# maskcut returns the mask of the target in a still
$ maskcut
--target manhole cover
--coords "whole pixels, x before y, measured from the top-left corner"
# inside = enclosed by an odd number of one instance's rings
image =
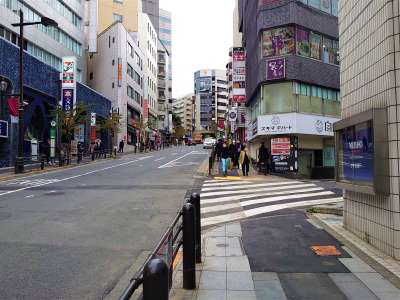
[[[330,245],[326,246],[312,246],[311,249],[319,256],[341,256],[341,252],[334,246]]]

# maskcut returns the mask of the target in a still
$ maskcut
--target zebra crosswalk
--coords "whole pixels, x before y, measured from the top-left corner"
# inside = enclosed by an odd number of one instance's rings
[[[291,208],[297,208],[323,204],[334,203],[343,201],[342,197],[338,195],[333,191],[325,189],[316,182],[310,182],[284,179],[272,180],[265,182],[245,180],[214,179],[204,181],[201,190],[201,216],[202,227],[207,227],[257,216]]]

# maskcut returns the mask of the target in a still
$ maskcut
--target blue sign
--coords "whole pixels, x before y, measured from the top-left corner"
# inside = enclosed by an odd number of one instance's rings
[[[373,133],[372,121],[369,121],[346,128],[342,132],[342,141],[343,159],[342,163],[343,171],[342,177],[346,180],[360,182],[366,182],[372,184],[374,177],[374,156]]]
[[[4,138],[8,138],[8,122],[3,120],[0,120],[0,137]]]
[[[74,90],[72,89],[63,89],[62,92],[62,103],[63,111],[67,113],[72,113],[73,109],[73,105],[74,105],[73,101],[74,97]]]

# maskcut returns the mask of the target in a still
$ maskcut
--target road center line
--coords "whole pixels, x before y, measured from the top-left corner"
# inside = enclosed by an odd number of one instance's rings
[[[171,161],[157,168],[159,168],[159,169],[168,167],[171,164],[181,159],[186,157],[186,156],[190,155],[195,151],[190,151],[192,152],[186,153],[186,154]]]

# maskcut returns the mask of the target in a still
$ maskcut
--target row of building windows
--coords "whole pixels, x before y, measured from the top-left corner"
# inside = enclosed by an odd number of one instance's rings
[[[161,22],[170,23],[171,23],[171,19],[163,16],[160,16],[159,19]]]
[[[142,80],[139,74],[134,70],[132,66],[128,63],[127,66],[127,74],[141,87],[143,87],[142,82]]]
[[[61,15],[65,18],[76,27],[80,30],[82,27],[82,19],[74,12],[61,1],[59,0],[43,0]],[[22,8],[25,18],[30,21],[33,21],[33,14],[34,14],[33,10],[29,8],[20,0],[0,0],[0,4],[10,9],[10,10],[17,11]]]
[[[58,28],[56,28],[49,26],[47,27],[41,24],[38,24],[37,28],[68,49],[72,51],[76,54],[80,56],[82,55],[82,45],[70,36],[63,31]],[[25,4],[17,0],[0,0],[0,5],[3,5],[9,9],[14,11],[17,15],[19,8],[24,12],[24,21],[33,22],[40,22],[42,17]]]
[[[293,84],[293,93],[296,94],[306,96],[316,97],[321,98],[327,100],[340,101],[340,92],[337,90],[326,88],[324,88],[316,86],[303,83],[299,83],[295,82]]]
[[[142,59],[139,55],[134,49],[132,45],[128,42],[128,54],[135,60],[137,65],[139,66],[142,71],[143,69],[143,63]]]
[[[61,1],[59,0],[44,0],[47,4],[57,11],[65,18],[70,22],[76,27],[79,29],[83,28],[82,27],[82,19],[74,12]]]
[[[148,81],[147,79],[148,83],[147,81],[148,85],[148,86],[155,94],[157,91],[157,87],[156,85],[150,77],[147,77]]]
[[[56,69],[60,72],[62,71],[62,60],[58,57],[35,45],[25,39],[23,47],[25,51],[26,51],[31,55],[39,60]],[[0,26],[0,37],[18,46],[19,48],[19,39],[18,35]],[[77,69],[77,78],[78,82],[81,82],[82,78],[81,74],[81,70]]]
[[[158,76],[157,75],[157,71],[156,68],[151,61],[152,60],[147,59],[147,68],[150,70],[154,77]]]
[[[301,2],[309,6],[335,16],[338,16],[338,6],[339,0],[298,0]]]
[[[262,36],[262,56],[267,57],[285,55],[291,55],[295,54],[323,61],[325,63],[334,64],[339,65],[339,43],[338,41],[316,33],[306,29],[292,26],[287,26],[263,31]]]
[[[160,28],[159,31],[163,33],[170,34],[171,34],[171,29],[164,28]]]
[[[132,86],[127,85],[127,96],[132,99],[140,105],[141,105],[141,95],[131,87]]]
[[[148,32],[150,35],[154,43],[156,43],[157,39],[157,35],[150,24],[151,23],[147,23],[147,28]]]

